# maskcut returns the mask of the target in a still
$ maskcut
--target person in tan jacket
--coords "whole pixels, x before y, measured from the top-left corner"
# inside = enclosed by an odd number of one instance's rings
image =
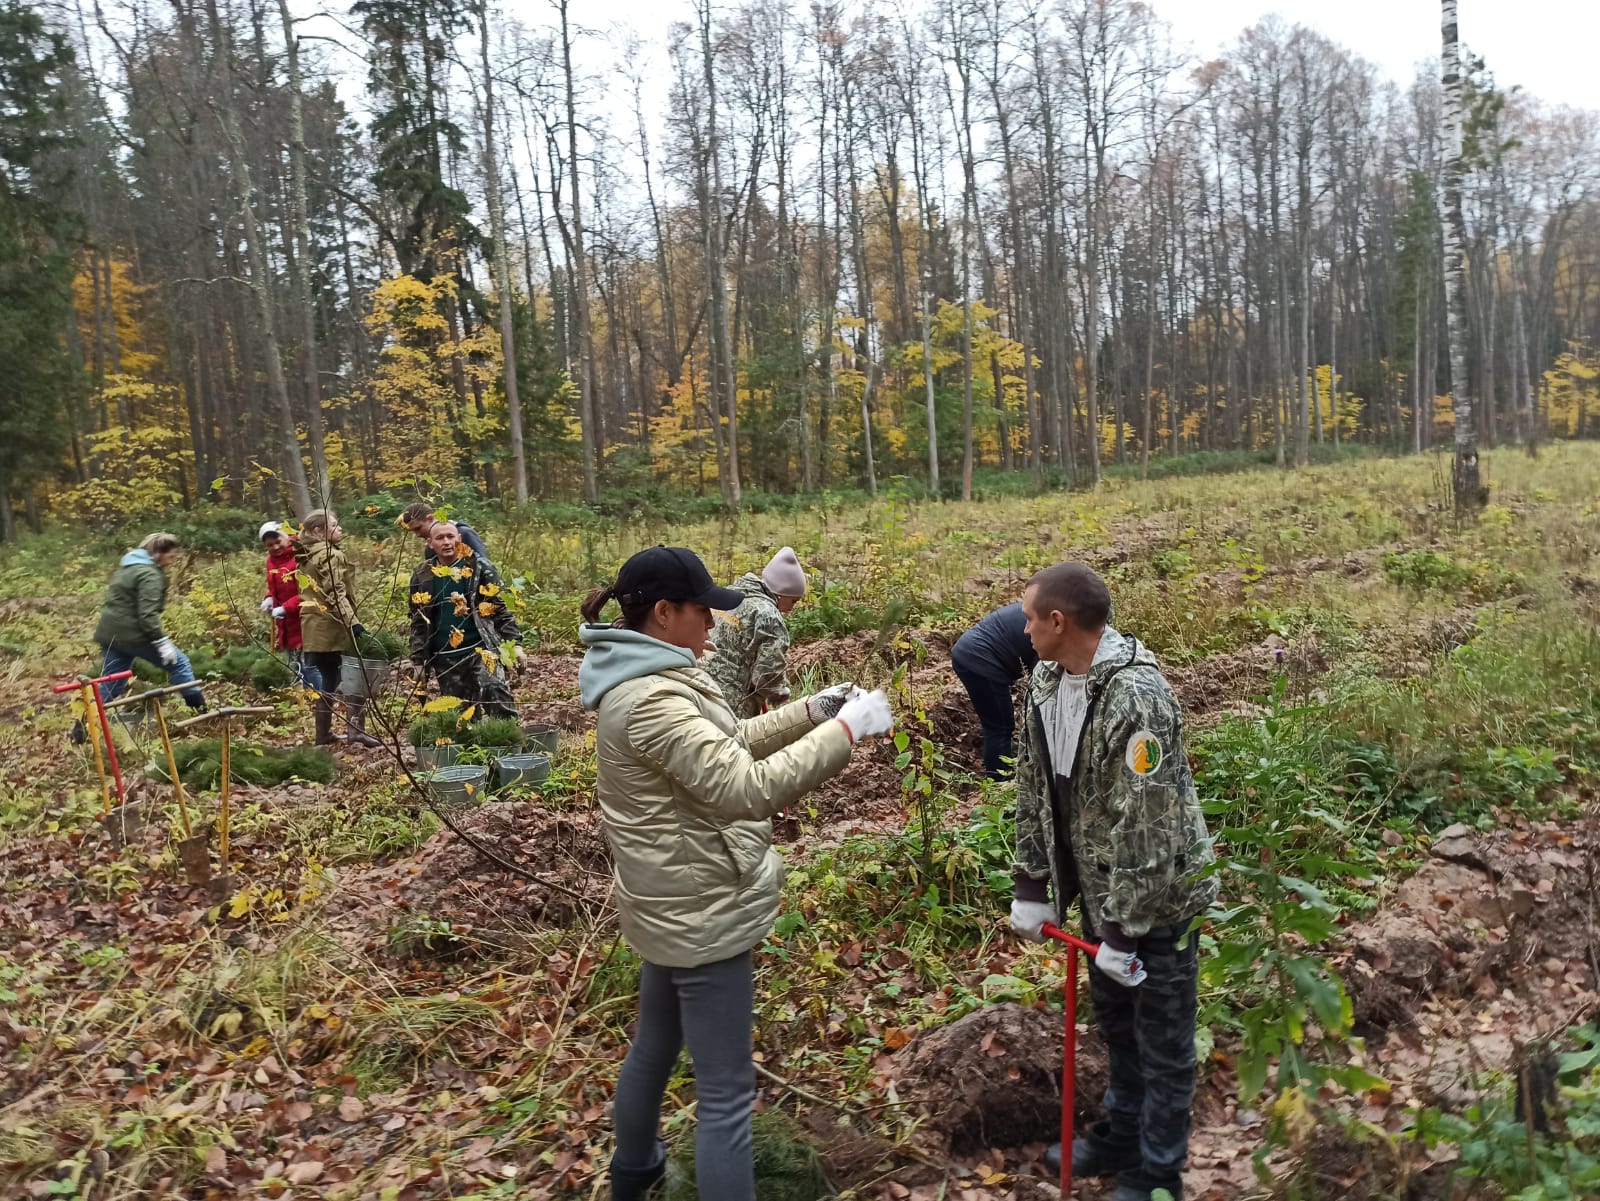
[[[696,1181],[701,1201],[755,1201],[750,1118],[754,1101],[752,948],[766,937],[778,913],[783,881],[782,859],[771,846],[771,816],[843,769],[858,739],[890,732],[893,723],[886,695],[843,684],[742,722],[697,660],[709,647],[713,609],[731,609],[741,597],[715,585],[701,560],[688,549],[662,546],[639,552],[625,563],[611,587],[594,591],[585,602],[580,638],[588,647],[579,675],[584,707],[597,711],[598,795],[611,845],[621,934],[642,960],[639,1023],[620,1075],[615,1098],[616,1145],[610,1168],[614,1201],[640,1200],[665,1173],[666,1149],[658,1134],[662,1098],[685,1041],[694,1064],[697,1102]],[[615,598],[623,617],[610,625],[597,624],[603,607]]]
[[[343,653],[364,631],[355,609],[355,570],[338,545],[343,533],[335,513],[324,509],[309,513],[302,524],[300,541],[303,553],[298,568],[305,578],[301,590],[301,636],[305,659],[323,681],[314,707],[315,743],[320,746],[338,741],[332,733],[334,702],[340,688]],[[348,727],[346,743],[371,748],[381,744],[365,731],[366,699],[349,699],[345,704]]]

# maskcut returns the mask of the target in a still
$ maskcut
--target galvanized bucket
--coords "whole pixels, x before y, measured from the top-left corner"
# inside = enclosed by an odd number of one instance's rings
[[[558,731],[556,726],[543,723],[523,724],[523,732],[530,746],[537,748],[552,758],[558,753]]]
[[[435,768],[427,777],[427,785],[432,798],[439,803],[457,805],[471,805],[479,803],[483,798],[488,775],[488,768],[480,765],[454,765]]]
[[[420,769],[428,770],[456,765],[462,747],[454,742],[427,746],[416,747],[417,764]]]
[[[389,661],[378,659],[363,659],[347,654],[342,660],[340,692],[343,697],[349,699],[363,699],[376,696],[390,677],[392,666]]]
[[[550,755],[530,752],[500,756],[494,762],[497,791],[515,784],[540,785],[548,778],[550,771]]]

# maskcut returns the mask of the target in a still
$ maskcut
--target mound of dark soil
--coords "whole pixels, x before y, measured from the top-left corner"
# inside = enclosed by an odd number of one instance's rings
[[[532,928],[569,925],[578,917],[602,917],[612,884],[609,850],[597,818],[587,814],[553,814],[527,801],[487,803],[451,817],[470,839],[443,828],[412,857],[353,879],[328,909],[333,924],[370,948],[391,943],[393,933],[419,921],[447,923],[453,938],[488,949],[515,947]]]
[[[1009,1003],[983,1008],[955,1022],[922,1032],[896,1055],[896,1090],[901,1100],[926,1119],[920,1128],[930,1154],[959,1156],[987,1148],[1003,1148],[1056,1140],[1060,1131],[1063,1030],[1060,1015]],[[1080,1031],[1077,1055],[1075,1110],[1080,1123],[1101,1117],[1100,1100],[1106,1081],[1106,1050],[1097,1033]]]
[[[1428,862],[1401,885],[1392,901],[1375,915],[1347,930],[1351,954],[1343,969],[1359,1025],[1367,1034],[1406,1027],[1423,998],[1501,994],[1504,990],[1538,1005],[1559,1009],[1597,987],[1596,888],[1600,883],[1600,838],[1592,823],[1518,821],[1484,834],[1456,824],[1436,836]]]

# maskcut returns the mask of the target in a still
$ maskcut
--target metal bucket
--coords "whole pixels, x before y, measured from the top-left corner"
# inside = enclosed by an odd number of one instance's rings
[[[426,780],[429,791],[434,800],[441,803],[460,805],[478,804],[482,799],[488,776],[488,768],[480,765],[454,765],[436,768],[428,775]]]
[[[457,763],[461,748],[459,744],[452,743],[415,747],[418,768],[428,770],[451,766]]]
[[[501,756],[494,760],[496,790],[503,789],[514,784],[539,785],[549,777],[551,760],[549,754],[529,752]]]
[[[393,667],[389,661],[378,659],[361,659],[349,654],[342,658],[340,692],[343,697],[349,699],[362,699],[376,696],[389,678]]]
[[[540,723],[524,724],[522,728],[530,746],[538,748],[545,754],[552,758],[558,753],[558,731],[555,725]]]

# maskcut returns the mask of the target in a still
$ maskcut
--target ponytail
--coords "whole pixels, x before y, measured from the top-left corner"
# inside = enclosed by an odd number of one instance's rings
[[[615,627],[636,631],[644,630],[655,604],[635,599],[627,600],[618,597],[615,584],[591,591],[580,606],[581,615],[586,622],[593,624],[600,623],[600,614],[610,601],[617,600],[623,615],[614,623]]]
[[[614,598],[615,594],[614,584],[592,590],[581,604],[580,611],[584,621],[593,624],[598,622],[602,611],[607,603]]]

